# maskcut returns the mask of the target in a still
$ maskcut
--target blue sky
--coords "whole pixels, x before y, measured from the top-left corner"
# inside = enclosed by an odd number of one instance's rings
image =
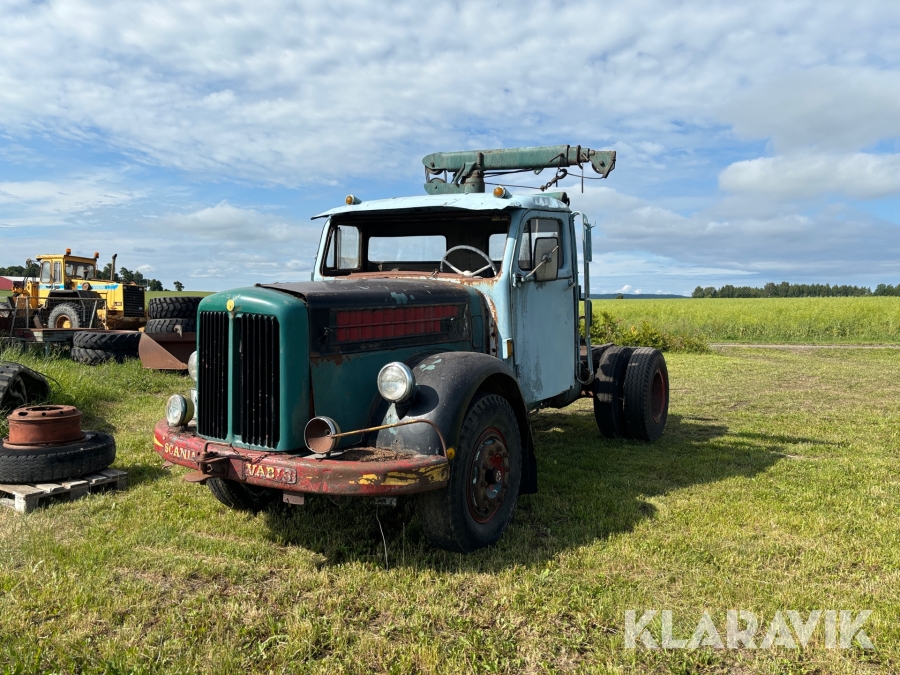
[[[423,193],[421,156],[434,151],[567,143],[618,151],[618,166],[607,181],[566,182],[574,206],[596,221],[592,290],[688,293],[696,286],[787,281],[863,284],[900,283],[900,2],[845,2],[513,2],[375,3],[343,2],[30,2],[7,0],[0,5],[0,265],[20,264],[30,255],[62,249],[119,256],[119,264],[195,290],[216,290],[259,282],[308,278],[321,225],[309,217],[340,203],[348,192],[367,199]]]

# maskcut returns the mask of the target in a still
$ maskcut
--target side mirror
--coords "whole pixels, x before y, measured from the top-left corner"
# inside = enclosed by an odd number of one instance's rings
[[[535,267],[534,272],[535,280],[539,282],[554,280],[558,278],[559,264],[559,247],[558,238],[554,237],[543,237],[535,241],[534,255]]]

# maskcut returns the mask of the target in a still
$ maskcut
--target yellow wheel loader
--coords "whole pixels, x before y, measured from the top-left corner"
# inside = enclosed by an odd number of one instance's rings
[[[136,330],[145,325],[145,288],[139,285],[115,281],[116,255],[112,257],[110,280],[96,278],[99,253],[95,253],[93,258],[73,256],[70,248],[63,254],[46,254],[37,256],[35,261],[28,260],[26,267],[32,268],[32,262],[37,263],[37,271],[15,285],[6,307],[0,306],[1,313],[11,316],[13,328],[36,328],[67,329],[100,328],[110,330]]]

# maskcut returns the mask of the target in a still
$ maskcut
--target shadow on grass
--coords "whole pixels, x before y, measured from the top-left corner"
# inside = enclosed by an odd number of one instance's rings
[[[275,509],[263,514],[273,540],[285,545],[298,545],[321,554],[329,565],[359,560],[383,564],[385,545],[391,567],[492,571],[515,565],[540,564],[564,551],[632,530],[639,522],[655,516],[656,508],[647,500],[698,484],[710,483],[737,476],[752,477],[777,462],[788,446],[813,440],[760,434],[732,434],[717,420],[670,415],[665,435],[655,443],[603,439],[598,434],[591,411],[549,412],[536,415],[533,421],[539,468],[539,494],[521,497],[509,528],[497,546],[465,556],[430,549],[417,520],[414,498],[402,499],[396,508],[379,507],[364,499],[333,500],[313,495],[303,507]]]

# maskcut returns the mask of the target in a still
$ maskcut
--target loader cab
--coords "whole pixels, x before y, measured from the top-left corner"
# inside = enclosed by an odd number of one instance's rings
[[[97,255],[93,258],[74,256],[70,255],[70,248],[64,255],[41,255],[36,258],[40,266],[39,281],[41,291],[45,291],[68,289],[75,289],[83,284],[96,278]]]

